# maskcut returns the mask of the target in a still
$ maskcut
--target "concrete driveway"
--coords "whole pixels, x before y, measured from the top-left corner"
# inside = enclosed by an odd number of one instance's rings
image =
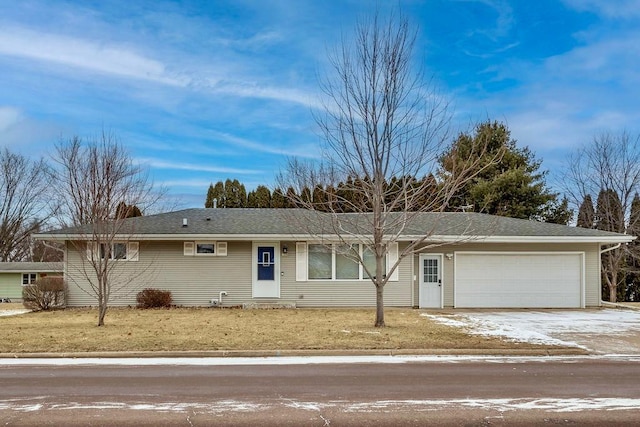
[[[463,328],[470,333],[487,336],[499,336],[509,340],[546,344],[552,344],[579,347],[598,354],[640,354],[640,311],[621,309],[553,310],[535,310],[511,310],[479,311],[471,310],[433,313],[427,312],[422,315],[439,322]]]

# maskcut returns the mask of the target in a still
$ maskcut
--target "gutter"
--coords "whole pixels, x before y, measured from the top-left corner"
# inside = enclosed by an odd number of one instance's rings
[[[608,252],[615,250],[621,247],[622,243],[619,243],[611,247],[605,249],[601,249],[600,251],[600,255],[601,255]]]

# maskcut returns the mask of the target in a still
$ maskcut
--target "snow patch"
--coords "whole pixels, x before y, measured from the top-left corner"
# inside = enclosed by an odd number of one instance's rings
[[[534,311],[499,311],[487,312],[459,313],[448,315],[437,315],[425,313],[420,315],[442,324],[462,328],[468,333],[485,336],[495,336],[519,342],[526,342],[535,344],[568,346],[592,350],[589,336],[622,337],[640,333],[640,312],[634,311],[604,309],[602,310],[556,310]],[[586,341],[586,345],[579,342]]]
[[[280,408],[284,407],[304,411],[320,411],[328,408],[348,412],[375,412],[395,410],[424,411],[459,409],[477,409],[502,412],[524,410],[539,410],[555,413],[604,410],[609,411],[637,410],[640,406],[640,399],[628,398],[564,398],[472,399],[401,400],[385,400],[365,402],[334,401],[322,402],[297,401],[292,399],[270,401],[258,404],[252,402],[229,400],[207,403],[193,402],[177,403],[173,402],[153,403],[140,402],[131,404],[119,402],[97,402],[83,403],[73,402],[63,403],[35,404],[26,402],[22,403],[12,400],[0,401],[0,410],[9,410],[19,412],[30,412],[42,410],[113,409],[124,410],[166,412],[188,412],[195,411],[211,413],[228,412],[252,412]]]

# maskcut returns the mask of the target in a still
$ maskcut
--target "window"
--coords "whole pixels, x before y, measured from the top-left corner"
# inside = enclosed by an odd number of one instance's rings
[[[107,259],[127,260],[127,244],[119,242],[118,243],[108,244],[100,244],[100,257],[103,259]]]
[[[205,241],[185,241],[183,244],[183,255],[186,256],[227,256],[227,242]]]
[[[215,242],[196,242],[196,255],[215,255]]]
[[[98,245],[94,243],[88,243],[86,249],[86,255],[88,260],[96,260],[96,258],[114,260],[138,261],[139,255],[139,242],[132,242],[115,242],[110,244],[104,243]]]
[[[309,279],[332,279],[332,253],[331,249],[323,245],[317,244],[310,244],[308,248],[308,275]]]
[[[375,274],[376,268],[376,258],[373,249],[367,246],[363,251],[363,262],[367,270],[373,274]],[[363,267],[363,276],[368,279],[370,278]],[[384,259],[383,271],[386,271],[387,267],[386,263],[386,259]]]
[[[357,256],[359,252],[359,245],[355,244],[349,245],[336,245],[335,249],[336,249],[335,259],[336,265],[336,279],[341,280],[352,280],[359,279],[359,264],[357,260]]]
[[[374,272],[376,265],[374,252],[367,245],[357,244],[351,244],[347,245],[341,244],[328,245],[318,244],[308,244],[307,255],[307,278],[310,280],[363,280],[369,278],[365,270],[356,259],[361,256],[364,263],[371,272]],[[387,270],[387,261],[385,257],[383,269]]]
[[[25,286],[30,285],[35,283],[37,279],[37,274],[35,273],[25,273],[23,274],[22,275],[22,285]]]

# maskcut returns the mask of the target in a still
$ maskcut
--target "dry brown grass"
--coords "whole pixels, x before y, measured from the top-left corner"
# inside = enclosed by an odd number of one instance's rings
[[[438,324],[420,314],[420,310],[404,309],[386,309],[387,328],[373,328],[374,311],[365,309],[326,309],[262,310],[183,308],[141,310],[112,308],[108,311],[104,328],[95,326],[97,317],[96,311],[91,309],[69,309],[58,311],[30,313],[16,316],[0,317],[0,329],[2,333],[0,352],[52,352],[234,350],[363,349],[462,349],[545,348],[529,344],[505,342],[497,339],[469,335],[456,328]]]

